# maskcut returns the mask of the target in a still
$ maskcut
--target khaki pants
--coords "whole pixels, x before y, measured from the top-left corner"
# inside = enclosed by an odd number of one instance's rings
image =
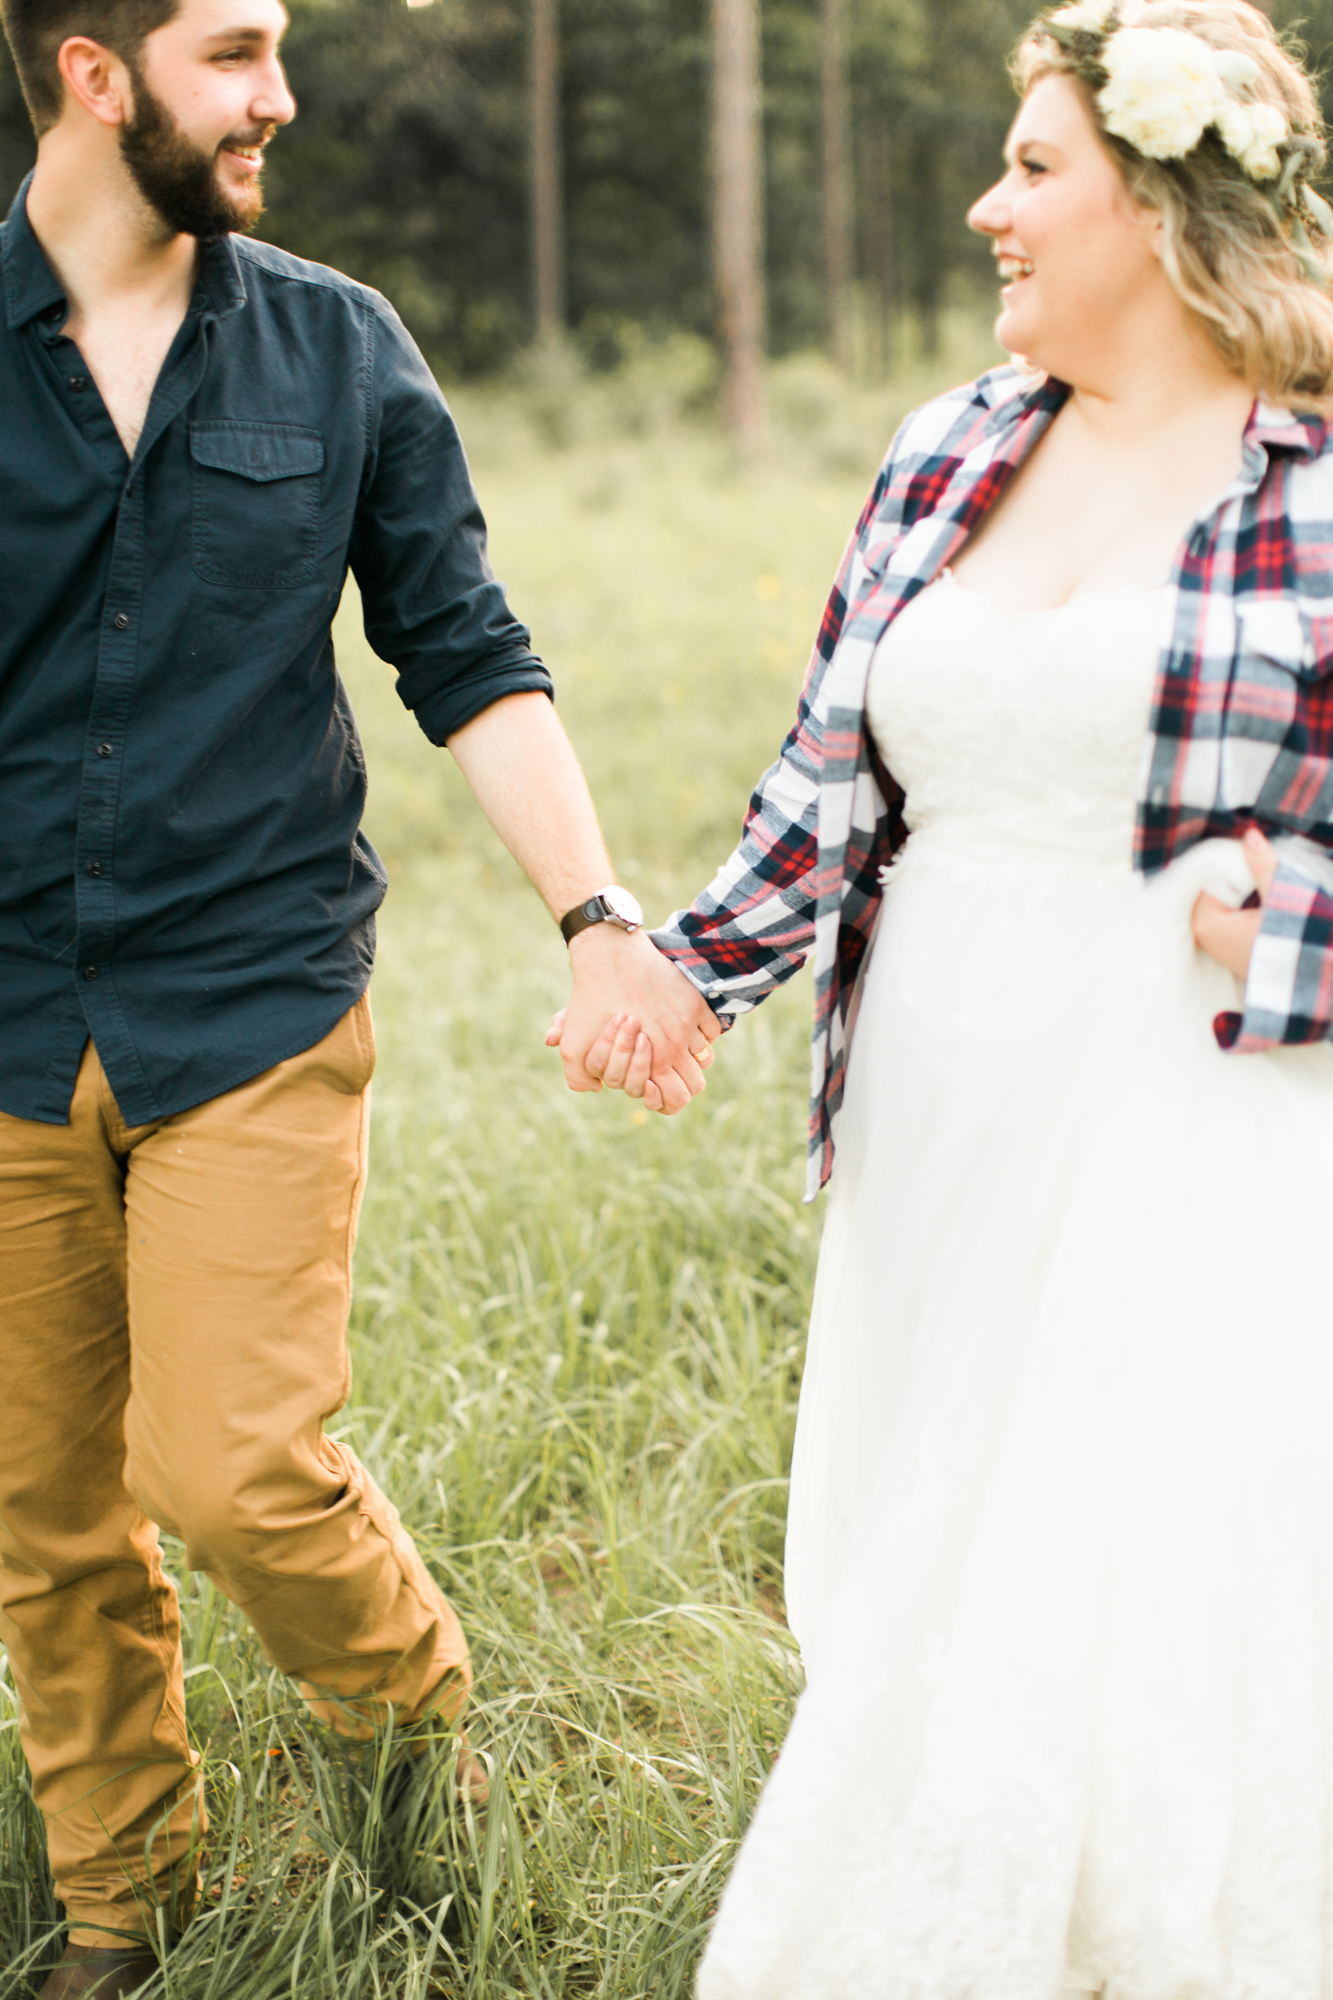
[[[47,1829],[53,1871],[76,1941],[92,1944],[153,1927],[152,1905],[170,1900],[198,1821],[192,1756],[186,1736],[177,1596],[161,1571],[155,1522],[184,1541],[187,1564],[206,1573],[248,1616],[272,1662],[297,1680],[319,1716],[353,1734],[379,1717],[459,1712],[470,1678],[460,1626],[387,1501],[351,1453],[322,1433],[349,1390],[346,1330],[353,1239],[365,1172],[369,1085],[375,1052],[364,998],[322,1042],[237,1089],[178,1116],[126,1129],[91,1044],[84,1054],[68,1127],[0,1117],[0,1632],[20,1693],[22,1741]]]

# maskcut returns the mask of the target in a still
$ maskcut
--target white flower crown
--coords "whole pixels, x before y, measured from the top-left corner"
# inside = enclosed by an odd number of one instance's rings
[[[1174,27],[1142,25],[1146,0],[1077,0],[1043,19],[1040,24],[1096,90],[1096,103],[1106,129],[1150,160],[1165,161],[1185,158],[1211,127],[1247,177],[1265,194],[1306,272],[1322,285],[1329,281],[1313,252],[1300,212],[1302,205],[1326,238],[1333,242],[1333,209],[1304,180],[1315,149],[1309,140],[1292,134],[1282,109],[1257,97],[1255,87],[1262,75],[1258,64],[1243,52],[1216,48],[1196,34]]]

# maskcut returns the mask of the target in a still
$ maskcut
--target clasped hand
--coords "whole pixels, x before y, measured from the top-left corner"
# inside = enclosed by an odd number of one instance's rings
[[[1243,981],[1247,978],[1254,943],[1262,922],[1264,906],[1277,870],[1278,857],[1270,841],[1256,828],[1252,828],[1242,837],[1242,849],[1256,886],[1259,905],[1234,909],[1207,892],[1199,893],[1192,910],[1193,935],[1197,946]]]
[[[553,1017],[545,1044],[559,1048],[568,1088],[582,1092],[621,1088],[651,1109],[672,1116],[707,1087],[704,1073],[714,1060],[711,1044],[721,1031],[721,1023],[691,981],[641,931],[630,935],[606,923],[580,932],[569,945],[573,988],[568,1006]]]

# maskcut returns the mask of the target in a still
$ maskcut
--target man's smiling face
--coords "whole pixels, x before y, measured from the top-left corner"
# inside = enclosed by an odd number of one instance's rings
[[[204,237],[252,227],[263,210],[261,179],[264,148],[279,126],[290,121],[296,112],[277,51],[288,20],[280,0],[184,0],[176,16],[145,39],[139,58],[130,66],[134,89],[134,115],[121,130],[121,152],[141,194],[172,231]]]

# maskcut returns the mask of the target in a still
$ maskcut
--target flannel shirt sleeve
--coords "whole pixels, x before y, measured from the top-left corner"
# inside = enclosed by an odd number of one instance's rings
[[[653,942],[691,979],[726,1025],[751,1009],[800,968],[814,941],[819,766],[808,716],[791,733],[778,759],[755,787],[737,848],[688,910],[678,911],[653,935]]]
[[[752,793],[738,846],[689,909],[675,912],[652,936],[654,943],[693,981],[726,1027],[758,1004],[798,970],[814,944],[817,897],[819,792],[823,763],[820,688],[846,619],[848,582],[891,480],[904,425],[891,445],[843,555],[811,659],[795,723],[778,756]]]
[[[1220,1046],[1238,1053],[1260,1052],[1277,1046],[1318,1042],[1333,1036],[1333,857],[1311,840],[1297,837],[1280,843],[1278,866],[1252,952],[1245,990],[1243,1011],[1218,1014],[1213,1028]]]
[[[725,1024],[755,1006],[795,972],[815,945],[815,920],[821,892],[828,893],[819,855],[819,809],[827,722],[824,683],[853,600],[883,570],[889,551],[909,524],[935,508],[958,466],[959,436],[973,438],[992,406],[980,393],[984,383],[1003,376],[1022,386],[1019,374],[1008,366],[910,412],[891,442],[844,553],[822,620],[793,729],[752,796],[738,845],[703,894],[651,934],[655,943],[696,985]]]

